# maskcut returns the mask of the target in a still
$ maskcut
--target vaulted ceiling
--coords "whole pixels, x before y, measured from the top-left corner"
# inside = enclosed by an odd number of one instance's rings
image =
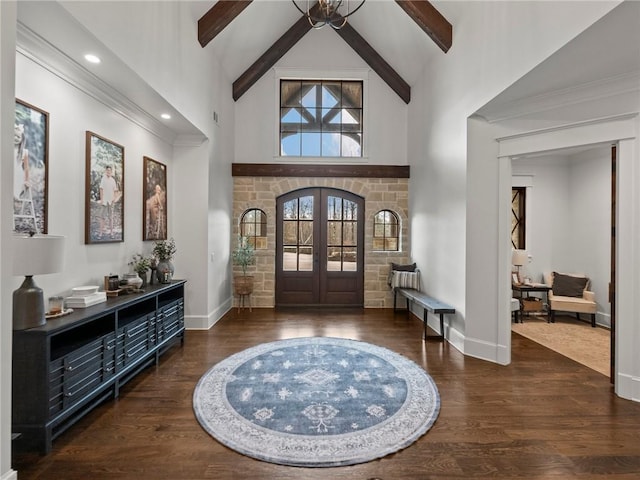
[[[290,11],[297,13],[298,18],[245,70],[233,81],[233,97],[236,101],[257,81],[308,32],[313,28],[305,17],[301,16],[290,2],[269,2],[272,9],[282,9],[281,3],[288,4]],[[409,103],[411,98],[411,86],[376,50],[358,31],[351,22],[372,4],[380,6],[383,2],[369,2],[343,27],[335,31],[389,86],[404,102]],[[391,5],[399,11],[403,10],[414,23],[446,54],[452,44],[452,25],[428,0],[397,0]],[[256,8],[260,2],[256,2],[254,7],[251,0],[240,1],[218,1],[198,20],[198,40],[203,48],[212,41],[248,8]],[[386,21],[378,24],[378,28],[385,28]],[[318,5],[316,4],[311,11],[317,11]]]

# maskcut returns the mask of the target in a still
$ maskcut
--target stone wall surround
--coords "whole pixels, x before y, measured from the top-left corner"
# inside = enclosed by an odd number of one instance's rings
[[[250,272],[254,277],[254,290],[251,296],[252,307],[275,307],[275,296],[276,198],[285,193],[308,187],[325,187],[343,190],[362,196],[365,200],[365,261],[364,284],[364,308],[393,308],[393,300],[391,292],[387,284],[387,279],[391,262],[402,263],[410,263],[410,249],[408,231],[408,178],[318,178],[296,177],[243,177],[234,177],[233,198],[233,234],[232,245],[234,249],[239,232],[239,223],[241,216],[247,209],[258,208],[267,214],[267,249],[256,250],[256,265],[250,267]],[[397,252],[372,251],[373,216],[382,209],[392,210],[399,215],[401,223],[401,251]],[[241,274],[240,267],[233,266],[233,276]]]

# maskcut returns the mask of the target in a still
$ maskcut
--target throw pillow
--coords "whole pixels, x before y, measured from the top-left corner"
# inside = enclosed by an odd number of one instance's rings
[[[420,289],[420,281],[419,272],[397,271],[393,271],[390,286],[393,288],[408,288],[418,290]]]
[[[561,274],[553,271],[553,284],[552,286],[553,294],[558,296],[581,297],[588,281],[588,278]]]
[[[415,271],[417,267],[416,263],[403,265],[404,264],[397,264],[392,262],[391,265],[391,270],[400,271],[402,271],[415,272]]]

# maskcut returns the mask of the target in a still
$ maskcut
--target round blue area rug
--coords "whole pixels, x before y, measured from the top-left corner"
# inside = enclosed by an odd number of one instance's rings
[[[434,381],[422,368],[408,359],[388,349],[363,342],[336,338],[314,337],[285,340],[259,345],[230,356],[207,371],[197,384],[194,394],[194,409],[197,419],[206,431],[223,444],[243,454],[261,460],[284,465],[311,467],[330,467],[363,463],[395,452],[413,443],[433,425],[439,413],[440,399]]]

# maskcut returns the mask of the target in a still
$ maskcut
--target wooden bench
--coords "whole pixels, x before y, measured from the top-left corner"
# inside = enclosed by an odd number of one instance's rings
[[[410,315],[411,311],[411,303],[414,302],[423,308],[423,317],[424,339],[427,340],[427,322],[428,312],[439,315],[440,323],[440,336],[444,341],[444,314],[454,314],[456,309],[424,293],[414,289],[402,288],[398,288],[394,288],[394,312],[397,311],[396,304],[397,294],[404,296],[407,300],[407,309]]]

